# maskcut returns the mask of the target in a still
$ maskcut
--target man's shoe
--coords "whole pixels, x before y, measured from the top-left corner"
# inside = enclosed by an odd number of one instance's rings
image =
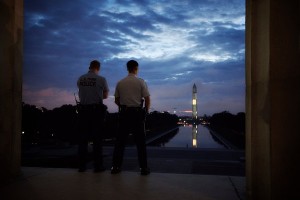
[[[96,173],[105,171],[106,169],[106,168],[102,166],[100,167],[95,167],[94,172]]]
[[[142,176],[143,175],[149,175],[150,173],[150,169],[148,168],[141,168],[140,172]]]
[[[121,169],[118,167],[112,167],[111,170],[111,174],[117,174],[121,172]]]

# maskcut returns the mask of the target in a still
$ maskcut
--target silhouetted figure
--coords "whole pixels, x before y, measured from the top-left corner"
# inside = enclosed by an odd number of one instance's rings
[[[129,134],[132,133],[137,147],[139,164],[141,172],[141,175],[148,175],[150,171],[147,165],[147,156],[145,140],[145,116],[148,111],[150,107],[150,95],[146,84],[144,80],[137,77],[138,71],[138,64],[135,60],[131,60],[127,62],[128,76],[118,82],[116,87],[115,94],[115,102],[119,107],[119,129],[118,133],[116,137],[116,141],[113,156],[113,165],[111,171],[112,175],[121,172],[121,169],[126,140]],[[145,108],[142,107],[142,101],[145,100]]]
[[[77,84],[79,91],[79,96],[80,102],[78,106],[79,116],[79,146],[78,150],[79,158],[79,172],[83,172],[86,170],[86,166],[88,150],[88,142],[92,141],[93,143],[94,172],[99,172],[104,171],[102,153],[102,139],[103,133],[100,132],[104,130],[103,129],[104,121],[107,108],[103,103],[103,99],[106,99],[108,96],[109,89],[105,78],[98,75],[100,68],[100,62],[96,60],[90,62],[89,72],[83,75],[78,79]]]

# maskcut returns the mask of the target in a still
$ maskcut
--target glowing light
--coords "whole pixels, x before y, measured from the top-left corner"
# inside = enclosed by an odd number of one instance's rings
[[[187,110],[185,111],[181,111],[187,113],[192,113],[192,111],[191,110]]]
[[[196,105],[196,99],[193,99],[192,104],[195,105]]]
[[[197,147],[197,140],[195,139],[193,139],[192,142],[193,147]]]

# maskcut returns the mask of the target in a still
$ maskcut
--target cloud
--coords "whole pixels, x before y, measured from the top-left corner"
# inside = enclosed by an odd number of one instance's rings
[[[229,108],[233,110],[243,108],[235,100],[244,105],[244,80],[245,69],[244,65],[245,14],[245,8],[244,1],[236,0],[219,1],[215,0],[204,0],[176,1],[164,0],[160,1],[140,0],[110,0],[102,1],[92,0],[88,1],[82,0],[67,1],[53,0],[49,1],[25,0],[24,45],[24,62],[23,79],[27,89],[24,92],[24,99],[45,107],[59,106],[69,102],[73,102],[73,93],[77,91],[76,82],[78,77],[87,71],[90,60],[99,59],[102,63],[101,74],[107,78],[112,95],[117,81],[126,76],[126,62],[130,59],[136,59],[140,64],[140,70],[139,75],[146,80],[153,93],[153,105],[155,109],[166,110],[176,107],[189,110],[190,84],[197,83],[202,90],[202,102],[209,102],[205,106],[208,112],[213,111],[208,106],[210,101],[213,108],[224,110],[227,106],[223,102],[230,104]],[[106,102],[111,110],[116,110],[112,96]],[[212,96],[217,99],[228,99],[220,102],[219,106],[214,105],[219,101],[213,99]],[[49,101],[52,97],[56,97],[54,101]]]
[[[62,105],[66,104],[70,104],[75,105],[76,103],[75,104],[74,94],[70,91],[65,90],[58,88],[46,88],[38,90],[33,90],[29,87],[25,85],[25,87],[23,84],[23,102],[41,107],[45,107],[48,109],[52,109],[56,107],[60,107]]]

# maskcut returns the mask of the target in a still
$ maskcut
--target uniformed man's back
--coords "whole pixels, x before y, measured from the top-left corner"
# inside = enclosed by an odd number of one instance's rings
[[[116,174],[121,172],[121,168],[123,157],[126,139],[131,132],[136,143],[138,154],[138,158],[141,171],[141,175],[147,175],[151,172],[147,166],[147,156],[145,140],[145,112],[148,112],[150,105],[150,95],[145,81],[137,77],[138,68],[138,64],[135,60],[131,60],[127,62],[128,76],[118,82],[115,92],[115,102],[119,107],[119,130],[116,138],[116,142],[113,155],[113,165],[111,171],[112,174]],[[141,102],[143,98],[145,101],[145,108],[141,108]]]
[[[104,125],[104,119],[107,111],[107,107],[103,103],[103,99],[107,98],[109,89],[108,88],[106,80],[104,77],[98,75],[100,68],[100,61],[95,60],[90,63],[89,72],[79,77],[77,84],[79,91],[79,96],[80,102],[78,106],[79,108],[79,139],[78,143],[79,165],[79,172],[82,172],[86,170],[86,166],[88,149],[88,142],[93,141],[94,163],[94,171],[99,172],[104,171],[102,153],[102,140]]]
[[[124,105],[130,107],[140,107],[142,98],[149,96],[150,96],[147,86],[144,80],[140,78],[136,77],[137,76],[133,74],[129,74],[129,75],[120,81],[118,83],[116,87],[115,96],[120,97],[120,105]]]
[[[102,104],[103,102],[103,93],[109,90],[108,89],[108,88],[106,80],[104,77],[100,76],[93,72],[89,71],[89,72],[81,76],[78,80],[77,85],[79,89],[79,93],[80,103],[84,105],[89,104]]]

